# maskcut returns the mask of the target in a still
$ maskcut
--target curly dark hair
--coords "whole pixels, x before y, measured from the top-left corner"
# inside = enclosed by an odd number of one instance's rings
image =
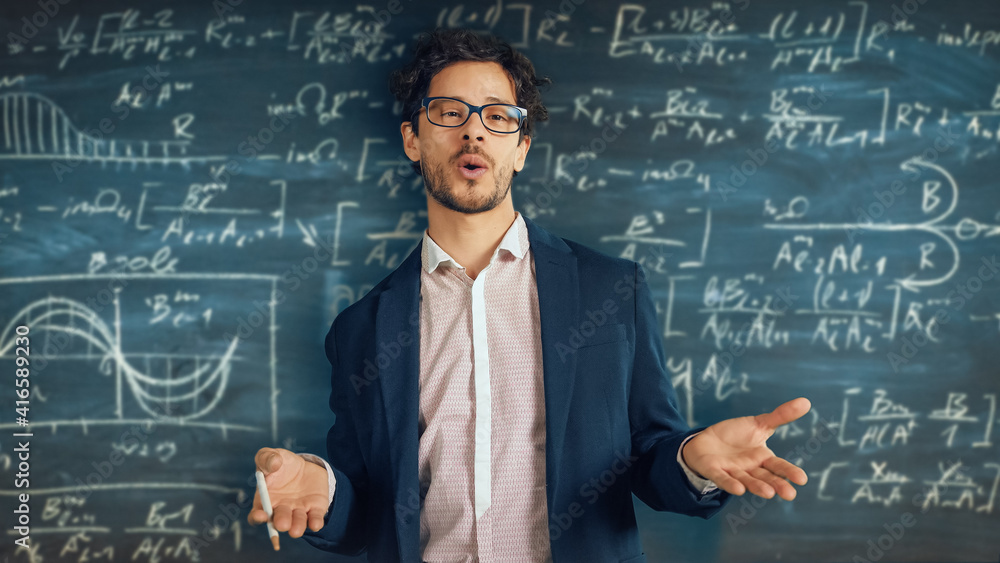
[[[439,72],[453,63],[465,61],[499,63],[513,81],[517,104],[527,110],[527,115],[519,133],[518,143],[522,142],[525,136],[533,137],[534,123],[548,120],[548,112],[541,100],[540,87],[551,83],[550,78],[538,76],[531,61],[506,42],[492,35],[479,34],[465,29],[438,29],[421,36],[414,48],[413,59],[405,66],[393,72],[389,80],[389,87],[396,99],[402,103],[402,122],[412,121],[414,134],[418,134],[418,121],[411,119],[421,107],[421,100],[427,96],[432,78]],[[412,167],[420,174],[419,162],[415,162]]]

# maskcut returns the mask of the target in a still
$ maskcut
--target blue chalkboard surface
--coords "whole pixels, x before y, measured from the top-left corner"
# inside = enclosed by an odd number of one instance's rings
[[[772,438],[772,449],[805,467],[812,477],[794,502],[737,498],[709,522],[654,512],[637,501],[644,548],[650,561],[730,562],[997,561],[1000,556],[1000,377],[995,354],[1000,345],[1000,3],[970,1],[587,2],[579,0],[480,3],[400,2],[155,2],[30,0],[0,6],[0,374],[0,511],[6,524],[0,552],[5,561],[349,561],[288,539],[276,559],[263,530],[246,525],[255,449],[268,444],[323,454],[330,372],[321,344],[332,319],[393,269],[418,241],[426,224],[422,185],[400,149],[398,108],[387,89],[387,74],[403,63],[417,33],[437,27],[466,27],[498,34],[522,49],[555,84],[543,93],[552,118],[538,128],[525,169],[513,185],[516,209],[561,236],[643,263],[654,291],[671,376],[684,414],[693,425],[765,411],[794,396],[810,397],[814,411]]]

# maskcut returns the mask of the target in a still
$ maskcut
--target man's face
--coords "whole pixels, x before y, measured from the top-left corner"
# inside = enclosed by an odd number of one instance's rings
[[[448,128],[436,126],[427,120],[424,110],[419,113],[419,137],[414,134],[408,123],[402,125],[401,130],[404,140],[404,149],[410,160],[419,160],[426,189],[431,199],[447,209],[468,214],[480,213],[494,209],[508,197],[514,170],[522,170],[531,139],[527,137],[518,145],[519,133],[503,134],[488,131],[478,114],[471,115],[465,124],[460,127]],[[513,82],[499,64],[491,62],[457,62],[443,69],[432,79],[427,96],[457,98],[475,106],[497,103],[516,104]]]

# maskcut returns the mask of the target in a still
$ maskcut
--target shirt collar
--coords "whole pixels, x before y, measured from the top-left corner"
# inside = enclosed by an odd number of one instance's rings
[[[502,239],[490,260],[491,264],[501,250],[505,250],[517,259],[523,259],[527,252],[529,246],[527,228],[521,213],[517,213],[515,220]],[[425,228],[421,255],[423,270],[428,273],[432,273],[438,266],[443,265],[460,269],[465,269],[452,258],[436,243],[431,238]]]

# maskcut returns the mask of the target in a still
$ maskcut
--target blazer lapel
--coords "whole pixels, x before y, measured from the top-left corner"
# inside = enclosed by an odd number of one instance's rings
[[[576,257],[564,241],[553,236],[525,218],[528,229],[530,246],[534,257],[540,315],[545,403],[546,435],[546,474],[548,507],[554,507],[554,494],[559,488],[560,467],[563,461],[565,435],[571,399],[573,394],[576,354],[566,354],[561,358],[557,347],[559,343],[567,346],[571,328],[578,325],[579,305],[579,283]]]
[[[396,507],[396,533],[402,561],[419,561],[419,481],[418,477],[419,353],[419,304],[420,298],[421,242],[398,268],[379,297],[373,347],[377,362],[381,353],[389,360],[383,369],[380,365],[378,380],[381,387],[391,471],[394,484],[394,503]],[[399,349],[395,356],[396,345]]]

